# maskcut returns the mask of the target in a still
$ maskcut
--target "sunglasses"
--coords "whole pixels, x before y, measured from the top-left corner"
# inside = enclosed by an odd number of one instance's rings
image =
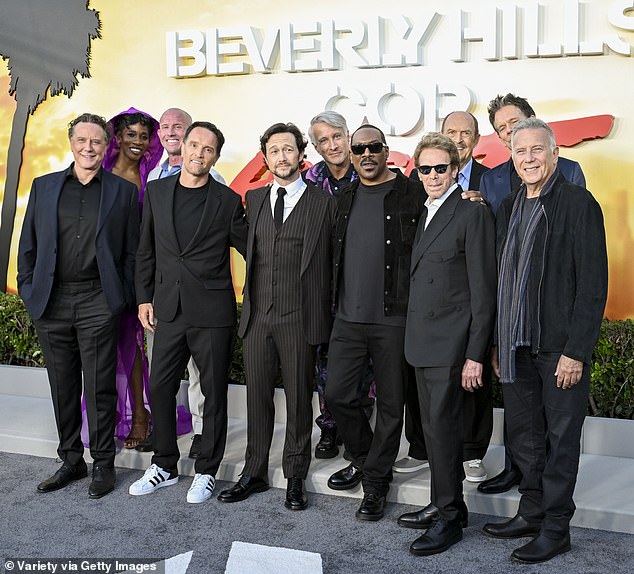
[[[439,165],[431,166],[427,165],[423,165],[416,167],[417,171],[423,175],[428,175],[431,173],[432,169],[436,171],[438,175],[446,173],[447,169],[449,168],[450,164],[437,164]]]
[[[369,153],[375,154],[381,152],[385,145],[381,142],[374,142],[367,144],[351,144],[351,150],[353,154],[359,156],[363,154],[367,148],[371,152]]]

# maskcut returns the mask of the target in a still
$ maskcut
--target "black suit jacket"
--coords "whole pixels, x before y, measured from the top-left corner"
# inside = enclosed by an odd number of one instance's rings
[[[331,279],[332,249],[331,238],[335,217],[335,200],[330,194],[309,184],[304,192],[309,203],[305,225],[300,273],[303,329],[308,343],[314,345],[328,341],[330,334],[332,318],[331,311]],[[249,227],[246,261],[246,275],[240,325],[237,334],[243,338],[248,329],[251,313],[250,285],[253,271],[255,227],[263,209],[270,209],[269,198],[270,187],[267,186],[249,191],[246,196],[246,211]]]
[[[409,363],[417,367],[436,367],[462,365],[466,357],[484,364],[493,328],[496,308],[496,283],[495,228],[493,216],[485,204],[461,200],[462,190],[459,186],[448,196],[425,230],[427,208],[421,215],[411,259],[410,293],[406,326],[405,353]]]
[[[139,235],[138,193],[135,185],[109,172],[102,170],[101,179],[101,193],[95,243],[97,261],[102,288],[107,302],[113,314],[118,314],[127,306],[134,306],[134,263]],[[17,280],[19,292],[32,319],[37,320],[44,314],[54,285],[57,256],[58,215],[58,203],[68,170],[37,177],[33,182],[21,234],[18,253],[18,271]]]
[[[480,181],[483,174],[491,169],[487,167],[478,162],[474,159],[472,162],[472,164],[469,182],[469,190],[479,191],[480,187]]]
[[[241,198],[229,188],[210,177],[208,194],[198,227],[189,245],[180,249],[175,231],[173,210],[175,190],[180,174],[149,182],[145,192],[143,215],[135,278],[138,304],[153,302],[155,315],[159,320],[172,321],[180,307],[185,318],[194,327],[226,327],[235,325],[236,319],[235,295],[232,281],[230,259],[230,246],[234,247],[244,256],[246,248],[247,230]]]

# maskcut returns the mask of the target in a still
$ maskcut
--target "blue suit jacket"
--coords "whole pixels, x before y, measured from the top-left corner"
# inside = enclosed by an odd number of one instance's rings
[[[109,172],[101,170],[101,194],[95,242],[97,262],[103,291],[107,302],[114,315],[118,314],[127,306],[134,305],[134,265],[139,236],[139,218],[138,193],[135,185]],[[68,170],[38,177],[33,181],[21,234],[18,253],[18,290],[32,319],[37,320],[44,314],[54,285],[57,256],[58,216],[58,203]]]
[[[499,165],[482,175],[480,183],[480,192],[495,213],[504,198],[511,193],[511,181],[512,159],[511,159]],[[580,166],[577,162],[561,157],[559,157],[557,166],[565,179],[582,187],[586,187],[585,178]]]

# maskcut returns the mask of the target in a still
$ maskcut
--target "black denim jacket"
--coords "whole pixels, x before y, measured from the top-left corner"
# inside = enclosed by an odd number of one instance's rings
[[[421,183],[407,178],[398,170],[392,190],[386,195],[384,202],[384,213],[385,265],[383,281],[384,289],[384,312],[386,316],[403,316],[407,313],[411,253],[420,216],[427,196]],[[333,281],[334,290],[333,299],[336,307],[339,285],[343,268],[344,242],[349,216],[359,184],[358,180],[347,186],[337,200],[337,215],[333,239],[334,244],[333,249],[334,258]]]

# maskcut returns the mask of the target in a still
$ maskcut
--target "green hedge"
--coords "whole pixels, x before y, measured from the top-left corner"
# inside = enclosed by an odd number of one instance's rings
[[[588,411],[589,415],[613,418],[634,419],[634,321],[630,319],[615,321],[603,320],[600,337],[594,353],[591,368],[591,390]],[[31,366],[44,366],[43,358],[32,323],[20,298],[15,295],[0,293],[0,364]],[[231,365],[230,378],[233,383],[244,384],[242,356],[242,341],[237,338]],[[502,406],[500,385],[496,383],[494,387],[494,406]]]

